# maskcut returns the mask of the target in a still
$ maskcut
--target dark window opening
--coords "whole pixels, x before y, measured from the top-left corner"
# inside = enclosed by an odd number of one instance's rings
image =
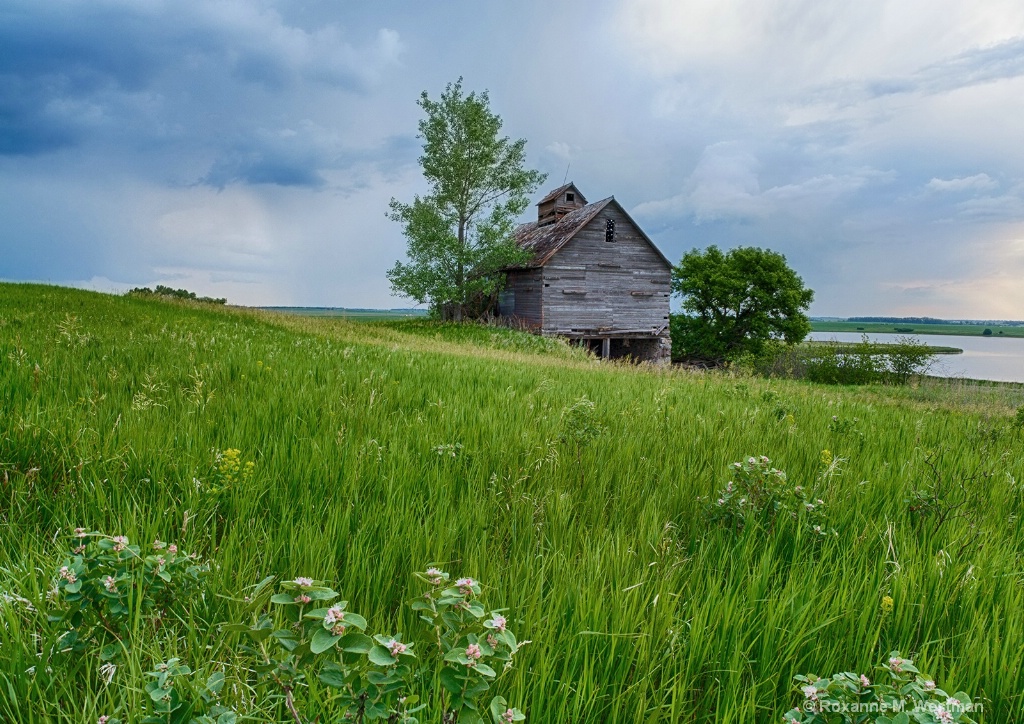
[[[566,201],[571,202],[575,200],[575,196],[574,193],[567,193],[566,196]]]
[[[615,238],[615,219],[608,219],[606,222],[606,231],[605,238],[606,242],[614,242]]]

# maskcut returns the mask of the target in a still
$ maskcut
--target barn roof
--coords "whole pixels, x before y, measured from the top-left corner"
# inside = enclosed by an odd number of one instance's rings
[[[586,200],[582,193],[575,186],[573,182],[569,182],[558,188],[557,188],[550,192],[537,203],[538,206],[554,199],[570,189],[573,189],[580,200],[586,203]]]
[[[536,221],[520,225],[514,232],[514,240],[521,248],[533,252],[533,257],[522,266],[529,268],[542,266],[566,243],[589,223],[614,197],[610,197],[601,201],[573,210],[555,223],[539,226]],[[560,189],[551,193],[556,194]]]
[[[578,233],[599,213],[609,204],[613,204],[629,219],[640,234],[663,260],[668,267],[672,264],[612,196],[574,210],[562,217],[558,222],[539,226],[537,222],[531,222],[520,225],[514,232],[514,240],[521,248],[533,252],[532,258],[518,268],[533,268],[543,266],[567,243]],[[553,196],[568,187],[563,187],[548,195]]]

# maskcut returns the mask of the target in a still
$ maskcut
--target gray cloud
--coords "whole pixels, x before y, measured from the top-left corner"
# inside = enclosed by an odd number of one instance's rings
[[[913,94],[936,95],[993,82],[1024,76],[1024,37],[1016,37],[989,47],[973,48],[954,54],[923,66],[910,74],[862,80],[843,79],[809,90],[801,89],[801,94],[790,100],[797,105],[809,105],[831,103],[844,107],[886,97]]]
[[[814,313],[1010,316],[1024,305],[1019,279],[1024,251],[1024,155],[1017,118],[1024,116],[1024,10],[1012,0],[900,0],[679,3],[675,0],[526,1],[515,6],[454,1],[438,5],[399,0],[384,5],[285,0],[58,0],[10,0],[0,7],[0,148],[0,277],[129,286],[169,282],[239,302],[388,306],[409,303],[390,297],[384,272],[402,253],[405,242],[385,214],[389,198],[408,199],[425,189],[417,171],[417,97],[463,75],[468,89],[487,89],[509,135],[528,138],[528,157],[556,186],[567,173],[590,198],[616,195],[672,259],[694,246],[751,244],[781,250],[817,292]]]

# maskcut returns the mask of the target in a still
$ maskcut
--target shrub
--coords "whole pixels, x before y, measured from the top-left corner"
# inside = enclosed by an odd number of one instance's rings
[[[708,506],[709,521],[732,528],[738,535],[753,525],[772,530],[780,519],[797,520],[801,526],[817,538],[836,533],[827,527],[824,500],[813,497],[809,491],[800,485],[791,485],[788,481],[785,472],[773,467],[768,457],[752,457],[732,464],[733,480],[717,493],[715,502]]]
[[[898,337],[893,344],[874,344],[865,335],[861,342],[851,346],[834,343],[815,348],[814,356],[806,361],[806,376],[810,381],[827,384],[860,384],[887,383],[899,385],[906,384],[912,375],[926,373],[934,361],[935,356],[930,347],[911,337]]]
[[[170,287],[162,285],[156,285],[155,289],[151,289],[147,287],[133,288],[128,291],[128,295],[140,296],[144,297],[151,296],[156,296],[166,298],[193,301],[221,305],[226,304],[226,298],[215,298],[204,296],[200,297],[194,292],[189,291],[185,289],[174,289]]]
[[[154,712],[141,720],[141,724],[234,724],[238,721],[236,713],[218,703],[218,696],[226,681],[223,672],[213,672],[202,684],[189,679],[194,672],[176,657],[157,665],[153,670],[146,673],[146,677],[154,679],[146,684],[145,690],[149,697],[148,707]],[[108,720],[103,724],[114,724],[114,720]]]
[[[850,672],[844,672],[824,678],[809,674],[794,677],[803,700],[799,707],[789,710],[783,717],[784,724],[845,724],[849,722],[873,722],[877,724],[908,724],[912,720],[921,724],[973,723],[970,713],[982,710],[981,704],[975,703],[967,693],[959,692],[951,696],[937,686],[935,681],[921,674],[910,659],[903,658],[898,651],[893,651],[887,661],[877,666],[883,673],[877,677],[882,680],[874,683],[867,675]]]
[[[77,528],[74,535],[75,545],[57,573],[54,593],[57,604],[49,620],[67,628],[60,640],[60,648],[81,652],[91,645],[101,646],[100,655],[105,661],[113,658],[129,643],[125,640],[137,607],[158,624],[180,608],[178,604],[188,600],[198,593],[203,579],[210,571],[209,563],[199,563],[198,556],[179,551],[176,545],[154,540],[150,554],[143,555],[139,546],[131,544],[126,536],[110,536]]]
[[[481,599],[481,583],[468,577],[450,583],[450,575],[436,568],[415,575],[428,589],[410,605],[431,628],[430,637],[419,641],[403,640],[402,634],[368,636],[366,618],[346,610],[348,602],[335,600],[339,594],[316,580],[301,578],[281,583],[279,591],[268,598],[272,610],[264,611],[271,578],[258,585],[250,610],[256,615],[252,624],[229,624],[224,630],[244,633],[254,642],[241,650],[255,659],[254,668],[264,686],[282,692],[288,711],[297,724],[304,721],[296,694],[306,677],[314,674],[321,683],[338,691],[337,702],[346,721],[361,722],[384,720],[390,723],[417,724],[416,713],[426,707],[412,691],[439,680],[442,690],[433,694],[433,702],[443,711],[441,722],[483,724],[483,714],[489,714],[495,724],[509,724],[526,718],[497,695],[485,704],[484,699],[495,679],[512,666],[512,660],[520,645],[500,611],[487,611]]]

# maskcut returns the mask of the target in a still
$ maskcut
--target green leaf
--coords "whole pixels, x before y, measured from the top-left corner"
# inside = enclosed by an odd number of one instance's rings
[[[910,722],[909,716],[904,712],[898,712],[892,719],[892,724],[909,724]]]
[[[225,676],[223,672],[218,671],[211,674],[206,681],[206,686],[207,690],[214,694],[218,694],[223,688],[225,681]]]
[[[475,699],[488,691],[490,687],[487,681],[482,678],[478,678],[466,688],[465,695],[468,699]]]
[[[485,664],[481,663],[477,663],[474,668],[481,674],[488,677],[493,678],[496,676],[496,672],[489,666]]]
[[[227,711],[220,714],[217,719],[217,724],[236,724],[237,720],[237,716],[235,712],[231,711]]]
[[[342,636],[339,635],[335,636],[321,626],[318,626],[313,632],[310,643],[310,649],[313,654],[319,654],[332,648],[337,641],[341,640]]]
[[[360,615],[346,612],[343,623],[349,627],[354,627],[364,631],[368,625],[365,618]]]
[[[286,605],[290,605],[295,604],[294,598],[291,594],[285,593],[278,593],[271,596],[270,600],[272,603]]]
[[[493,719],[495,724],[504,724],[502,717],[507,708],[507,702],[502,696],[494,696],[489,705],[488,709]]]
[[[459,719],[458,720],[459,724],[484,724],[483,720],[478,712],[468,707],[469,702],[466,702],[467,706],[460,711]]]
[[[321,682],[328,686],[335,688],[343,688],[346,682],[346,678],[342,669],[337,664],[329,663],[323,668],[318,677]]]
[[[379,666],[390,666],[397,663],[397,659],[391,656],[390,652],[382,646],[373,646],[368,653],[368,657],[371,662]]]
[[[343,636],[339,645],[341,649],[347,652],[361,654],[368,653],[374,646],[372,639],[364,634],[352,632]]]
[[[382,703],[372,702],[373,703],[368,703],[365,712],[365,717],[370,720],[384,719],[388,717],[388,712]]]
[[[336,598],[339,594],[330,588],[318,587],[304,591],[313,601],[324,601]]]
[[[442,686],[450,692],[454,694],[460,694],[462,690],[462,682],[451,667],[446,667],[441,670],[440,679]]]

